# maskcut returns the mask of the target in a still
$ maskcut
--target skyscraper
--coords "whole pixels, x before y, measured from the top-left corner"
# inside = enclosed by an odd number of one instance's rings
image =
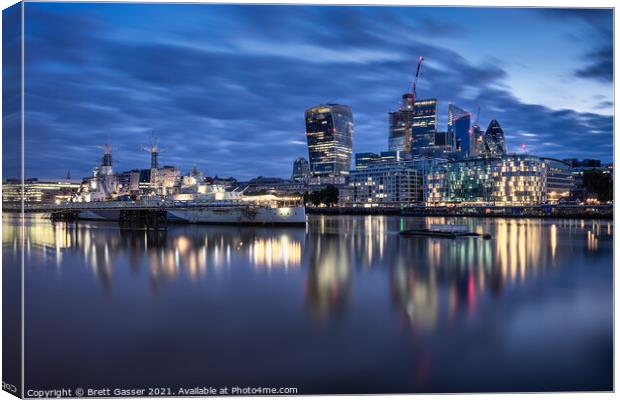
[[[485,133],[484,138],[484,151],[485,155],[490,157],[503,155],[507,153],[506,145],[505,142],[504,133],[499,123],[495,118],[490,123]]]
[[[415,153],[419,153],[426,148],[434,145],[437,119],[437,99],[427,99],[425,100],[415,100],[413,107],[413,119],[411,135],[412,139],[411,149]]]
[[[308,161],[304,157],[299,157],[294,161],[293,165],[292,180],[295,181],[304,181],[310,177],[310,166]]]
[[[306,132],[311,173],[315,176],[333,176],[348,175],[351,166],[352,144],[354,126],[352,109],[348,106],[336,104],[323,104],[307,109],[305,113]]]
[[[473,124],[470,129],[470,157],[479,157],[484,155],[484,134],[479,125],[477,124]]]
[[[453,138],[454,142],[453,145],[463,158],[469,157],[470,153],[471,141],[470,134],[471,114],[464,110],[451,104],[450,103],[448,110],[448,137]]]
[[[399,111],[389,112],[389,130],[388,147],[389,151],[411,151],[412,135],[412,131],[415,114],[413,110],[413,96],[411,93],[407,93],[402,96],[403,101]]]

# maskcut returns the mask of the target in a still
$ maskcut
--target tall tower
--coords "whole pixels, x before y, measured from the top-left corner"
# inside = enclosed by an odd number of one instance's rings
[[[470,129],[470,157],[479,157],[484,155],[484,133],[478,124],[474,123]]]
[[[399,111],[389,112],[388,117],[389,121],[388,146],[388,151],[402,151],[411,152],[412,133],[413,121],[414,117],[412,96],[411,92],[403,95],[403,102]]]
[[[486,155],[492,157],[504,155],[507,153],[507,150],[505,142],[504,133],[499,123],[495,118],[490,123],[485,133],[484,138],[484,150]]]
[[[414,102],[413,111],[414,112],[412,128],[412,142],[411,146],[414,153],[418,153],[427,148],[434,145],[437,120],[437,99],[427,99],[425,100],[417,100]]]
[[[334,177],[347,175],[351,167],[352,145],[354,127],[352,110],[349,106],[337,104],[322,104],[305,110],[305,121],[310,167],[313,176]]]
[[[470,155],[471,141],[470,131],[471,117],[471,113],[464,110],[451,104],[448,106],[448,136],[454,141],[452,144],[453,148],[457,150],[464,159]]]

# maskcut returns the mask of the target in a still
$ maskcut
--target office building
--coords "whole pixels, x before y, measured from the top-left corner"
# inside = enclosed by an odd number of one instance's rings
[[[349,178],[349,189],[344,203],[351,206],[374,207],[382,206],[393,207],[409,206],[423,202],[423,176],[421,171],[406,163],[379,163],[362,170],[352,172]]]
[[[453,144],[455,150],[459,153],[461,158],[465,158],[470,156],[471,142],[470,131],[471,117],[470,113],[460,108],[450,104],[448,108],[448,123],[447,136],[452,142],[445,144]]]
[[[353,116],[351,108],[345,105],[333,104],[326,104],[313,107],[305,111],[305,120],[311,175],[318,177],[338,177],[348,174],[351,166],[353,131],[354,131]]]
[[[547,198],[547,162],[539,157],[527,155],[504,155],[500,157],[486,157],[447,162],[433,168],[428,175],[425,184],[425,191],[426,203],[431,206],[448,204],[513,206],[522,205],[535,205],[545,203]]]
[[[2,200],[3,204],[21,204],[22,196],[25,204],[37,203],[56,204],[71,201],[78,191],[81,185],[67,180],[57,181],[41,181],[35,178],[24,180],[22,189],[22,183],[21,179],[8,179],[2,186]]]
[[[412,139],[411,144],[411,149],[414,154],[420,154],[426,147],[434,146],[435,142],[435,136],[437,120],[437,99],[427,99],[425,100],[418,100],[414,102],[413,110],[414,114],[413,119],[411,135]]]
[[[293,163],[292,180],[299,182],[307,181],[310,176],[310,165],[308,161],[302,157],[298,157]]]
[[[495,118],[490,123],[485,133],[484,138],[484,155],[488,157],[496,157],[504,155],[507,153],[507,150],[505,142],[504,133],[499,123]]]
[[[478,124],[473,124],[470,129],[470,148],[469,157],[480,157],[484,155],[484,133]]]
[[[546,202],[549,204],[557,204],[560,200],[570,198],[575,186],[575,180],[572,174],[571,168],[569,164],[560,160],[549,158],[543,158],[546,165]]]
[[[389,113],[389,128],[388,149],[391,151],[411,151],[413,120],[415,115],[412,107]]]
[[[380,155],[372,152],[365,153],[355,153],[355,170],[358,171],[366,169],[372,164],[376,163],[380,159]]]

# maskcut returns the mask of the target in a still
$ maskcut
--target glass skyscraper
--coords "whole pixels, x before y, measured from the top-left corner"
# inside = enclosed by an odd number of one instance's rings
[[[351,166],[352,144],[354,126],[352,109],[348,106],[336,104],[326,104],[309,108],[305,112],[305,120],[311,175],[320,177],[348,175]]]
[[[412,132],[414,113],[412,109],[406,109],[389,113],[389,136],[388,149],[391,151],[411,151]]]
[[[489,157],[500,156],[506,154],[507,150],[505,142],[504,133],[499,123],[495,118],[490,123],[485,133],[484,138],[484,151],[485,155]]]
[[[451,104],[450,103],[448,110],[448,137],[453,138],[454,143],[452,144],[457,152],[459,152],[462,158],[469,157],[470,153],[471,140],[470,135],[471,114],[464,110]]]
[[[427,99],[425,100],[419,100],[414,102],[413,111],[413,119],[411,135],[412,139],[411,146],[413,153],[419,153],[424,149],[434,145],[437,120],[437,99]]]
[[[471,130],[470,143],[470,157],[479,157],[484,155],[484,133],[481,129],[479,125],[475,123],[471,127],[470,132]]]

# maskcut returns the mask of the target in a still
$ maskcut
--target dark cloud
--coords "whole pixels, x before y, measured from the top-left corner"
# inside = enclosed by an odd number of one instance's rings
[[[610,84],[613,80],[613,48],[610,46],[598,50],[589,54],[587,58],[587,63],[585,67],[579,69],[575,72],[576,76],[583,78],[590,78],[604,82],[609,82]]]
[[[540,11],[545,16],[556,19],[564,23],[575,21],[581,22],[587,25],[591,29],[577,33],[569,33],[565,35],[568,41],[573,43],[578,41],[584,43],[586,47],[595,50],[584,52],[584,65],[575,70],[575,76],[582,78],[592,79],[606,83],[613,81],[613,9],[609,8],[606,9],[602,8],[597,9],[591,8],[566,8],[564,9],[541,9]]]
[[[462,26],[421,15],[415,8],[274,6],[122,5],[66,5],[59,8],[50,4],[28,3],[26,82],[26,156],[27,176],[59,177],[71,168],[73,176],[87,175],[99,159],[103,142],[112,141],[116,170],[148,166],[148,154],[141,149],[155,133],[166,151],[161,155],[162,163],[179,165],[185,172],[195,165],[214,175],[248,178],[258,175],[288,177],[293,159],[306,155],[303,114],[306,108],[322,102],[339,102],[353,106],[355,122],[354,151],[381,151],[387,148],[387,112],[396,109],[401,96],[410,86],[418,56],[424,54],[426,59],[418,89],[419,96],[440,99],[440,127],[445,128],[446,110],[449,101],[471,110],[481,107],[481,125],[486,125],[491,118],[498,118],[510,138],[508,145],[514,150],[525,140],[531,151],[543,155],[582,157],[585,142],[592,149],[588,156],[606,158],[611,154],[612,117],[523,103],[513,95],[507,84],[508,75],[499,59],[488,59],[480,64],[470,62],[452,48],[438,46],[432,39],[436,34],[448,38],[468,31]],[[152,13],[140,13],[147,6]],[[409,32],[429,32],[426,36]]]

